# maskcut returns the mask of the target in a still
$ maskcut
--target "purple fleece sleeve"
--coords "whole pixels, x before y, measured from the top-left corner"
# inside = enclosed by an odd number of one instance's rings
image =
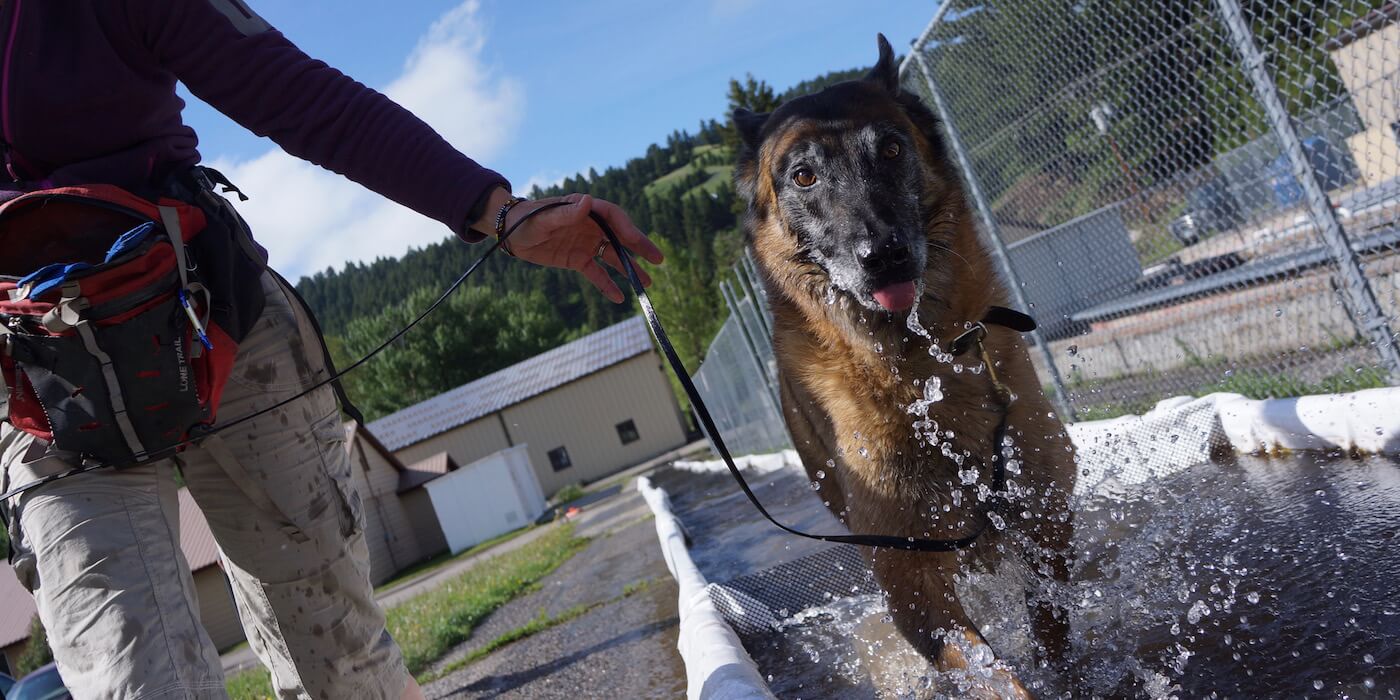
[[[423,121],[382,94],[309,56],[255,15],[239,0],[126,0],[132,26],[160,64],[188,86],[191,92],[260,136],[268,136],[289,153],[346,176],[357,183],[444,224],[470,242],[483,238],[465,227],[470,209],[496,186],[511,189],[506,179],[460,153]]]

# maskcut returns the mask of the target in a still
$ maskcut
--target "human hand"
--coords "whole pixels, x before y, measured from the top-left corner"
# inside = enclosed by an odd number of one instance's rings
[[[569,203],[532,216],[510,235],[506,242],[509,252],[519,258],[535,264],[578,271],[607,298],[615,303],[622,303],[626,297],[603,268],[599,260],[625,275],[625,269],[599,227],[589,217],[590,212],[597,212],[614,231],[624,248],[653,264],[662,263],[662,252],[640,231],[621,208],[610,202],[582,194],[570,195],[522,202],[511,208],[506,217],[505,229],[509,230],[533,211],[561,200]],[[650,286],[651,278],[640,266],[634,266],[644,286]]]

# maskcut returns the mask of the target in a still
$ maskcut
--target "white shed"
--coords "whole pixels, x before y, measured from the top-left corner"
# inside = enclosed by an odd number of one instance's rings
[[[545,510],[546,500],[530,459],[527,445],[521,444],[494,453],[424,484],[451,552],[455,554],[494,537],[530,524]]]

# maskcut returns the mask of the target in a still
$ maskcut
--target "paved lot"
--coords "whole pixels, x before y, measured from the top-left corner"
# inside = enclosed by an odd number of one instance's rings
[[[453,651],[443,663],[467,655],[489,641],[542,615],[553,616],[580,605],[600,605],[581,617],[509,645],[425,687],[428,698],[674,698],[685,694],[685,673],[677,651],[676,588],[657,547],[653,522],[640,495],[629,488],[606,502],[600,502],[578,519],[580,534],[594,538],[593,543],[544,580],[539,590],[500,608],[475,631],[472,639]],[[640,587],[639,591],[624,597],[629,586]]]

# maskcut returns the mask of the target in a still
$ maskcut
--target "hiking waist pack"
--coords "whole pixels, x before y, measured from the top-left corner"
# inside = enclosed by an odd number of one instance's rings
[[[221,393],[232,369],[238,346],[262,311],[263,294],[259,280],[266,263],[236,212],[208,187],[182,189],[198,205],[166,196],[152,202],[115,186],[98,185],[30,191],[0,204],[0,336],[0,390],[5,390],[10,424],[86,459],[120,467],[170,456],[194,431],[214,423]]]

